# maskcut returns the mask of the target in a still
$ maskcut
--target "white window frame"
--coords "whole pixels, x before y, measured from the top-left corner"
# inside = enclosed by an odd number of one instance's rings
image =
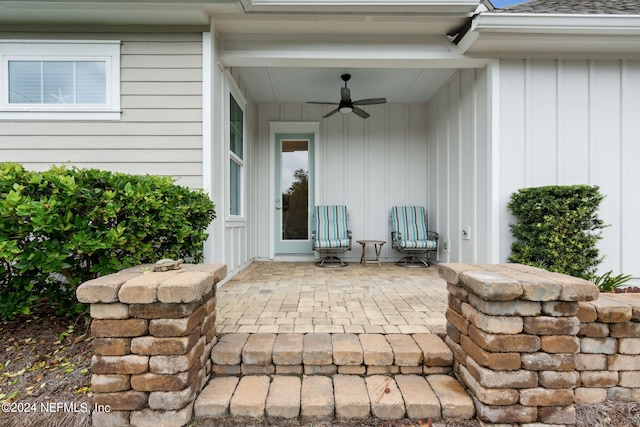
[[[246,210],[246,165],[247,161],[246,142],[246,111],[247,101],[231,76],[227,74],[226,78],[227,86],[225,93],[225,141],[227,157],[226,166],[227,170],[226,177],[226,200],[228,208],[226,210],[226,219],[230,222],[244,222]],[[230,130],[230,96],[232,96],[243,113],[242,133],[243,137],[242,142],[242,153],[243,157],[239,158],[236,154],[231,151]],[[232,160],[240,166],[240,214],[231,214],[231,177],[230,179],[231,170],[230,163]]]
[[[0,40],[0,120],[120,120],[120,48],[121,42],[117,40],[51,40]],[[104,61],[106,65],[106,103],[102,105],[58,104],[9,104],[9,61],[41,61]]]

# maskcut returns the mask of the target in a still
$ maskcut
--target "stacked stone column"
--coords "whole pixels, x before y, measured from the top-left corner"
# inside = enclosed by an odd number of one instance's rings
[[[202,388],[211,369],[210,353],[216,337],[216,284],[226,276],[226,265],[183,265],[181,269],[164,272],[151,272],[150,266],[137,267],[86,282],[77,289],[78,301],[91,304],[92,330],[94,337],[94,355],[92,359],[92,388],[95,393],[92,419],[94,427],[131,425],[136,426],[184,426],[191,420],[194,400]]]
[[[577,366],[581,379],[580,387],[575,390],[575,403],[597,403],[607,400],[640,402],[640,294],[602,294],[598,300],[580,303],[580,309],[577,315],[581,322],[580,333],[581,352],[577,359]]]
[[[580,329],[580,322],[577,317],[580,301],[591,301],[598,298],[598,289],[589,281],[517,264],[487,265],[443,264],[439,266],[440,276],[446,280],[449,293],[449,306],[446,313],[447,323],[447,342],[454,354],[454,371],[470,393],[476,406],[477,417],[482,421],[499,424],[542,425],[575,424],[574,389],[580,385],[580,377],[576,370],[576,357],[580,350],[580,342],[577,336]]]

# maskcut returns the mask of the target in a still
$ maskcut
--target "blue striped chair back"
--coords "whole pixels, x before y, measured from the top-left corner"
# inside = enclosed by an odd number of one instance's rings
[[[348,246],[348,241],[347,208],[343,205],[333,205],[329,206],[315,206],[315,221],[314,226],[316,246],[322,248]]]
[[[427,230],[426,219],[424,207],[420,206],[393,206],[391,212],[391,214],[393,231],[400,232],[403,240],[406,241],[420,241],[428,239]]]

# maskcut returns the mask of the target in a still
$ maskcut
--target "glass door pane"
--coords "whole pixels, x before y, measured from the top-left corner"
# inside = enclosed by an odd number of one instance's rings
[[[309,201],[309,140],[282,140],[281,149],[281,174],[280,178],[281,188],[282,211],[281,220],[282,240],[309,240],[309,223],[308,219]]]

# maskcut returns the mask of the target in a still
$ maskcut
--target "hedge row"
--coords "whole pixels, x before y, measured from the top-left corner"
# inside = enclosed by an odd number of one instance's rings
[[[28,313],[31,307],[44,298],[64,311],[71,312],[82,309],[75,304],[75,288],[84,281],[142,263],[154,262],[163,257],[188,258],[198,263],[202,258],[202,244],[207,239],[206,228],[215,217],[215,207],[206,194],[176,185],[170,177],[137,176],[98,170],[56,167],[44,172],[26,171],[20,164],[4,163],[0,165],[0,316],[11,317],[21,313]]]

